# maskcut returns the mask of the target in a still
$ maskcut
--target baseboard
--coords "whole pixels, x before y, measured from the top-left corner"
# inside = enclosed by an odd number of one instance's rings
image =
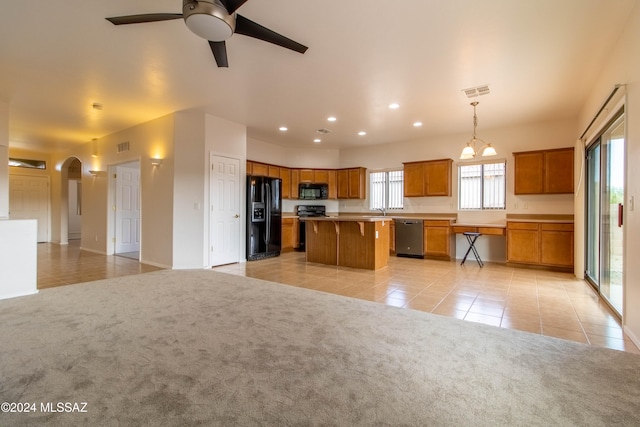
[[[633,332],[633,331],[628,328],[629,327],[625,325],[623,328],[625,333],[636,346],[636,347],[640,348],[640,340]]]

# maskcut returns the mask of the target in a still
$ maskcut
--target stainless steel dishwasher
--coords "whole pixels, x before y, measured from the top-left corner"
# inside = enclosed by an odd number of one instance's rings
[[[395,233],[396,255],[401,256],[409,257],[424,258],[423,241],[423,220],[407,219],[395,219]]]

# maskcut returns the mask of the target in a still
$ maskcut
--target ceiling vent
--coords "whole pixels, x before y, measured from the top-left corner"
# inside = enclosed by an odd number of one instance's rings
[[[321,128],[316,130],[317,133],[326,134],[330,133],[330,130],[325,128]]]
[[[482,85],[484,86],[472,87],[474,88],[463,89],[463,91],[468,98],[472,98],[477,97],[483,95],[489,94],[490,92],[488,85]]]

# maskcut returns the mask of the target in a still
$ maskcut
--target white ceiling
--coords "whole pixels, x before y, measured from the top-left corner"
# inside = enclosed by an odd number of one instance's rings
[[[227,42],[229,69],[217,68],[207,42],[189,31],[182,20],[120,26],[111,25],[104,17],[155,12],[181,13],[182,0],[120,0],[98,1],[76,0],[16,0],[3,2],[0,13],[0,99],[10,104],[10,146],[54,149],[70,147],[179,110],[198,109],[248,126],[248,137],[280,144],[312,147],[319,128],[330,129],[320,146],[334,148],[420,139],[433,135],[472,130],[472,109],[462,89],[488,84],[492,93],[478,98],[478,133],[487,128],[575,117],[637,0],[339,0],[249,0],[237,13],[310,47],[304,55],[236,33]],[[102,112],[92,109],[94,101],[103,104]],[[392,101],[401,104],[397,111],[387,108]],[[290,129],[285,134],[277,130],[282,124]],[[411,125],[417,120],[425,123],[420,129]],[[325,120],[331,115],[338,117],[334,124]],[[361,129],[368,133],[363,137],[356,135]]]

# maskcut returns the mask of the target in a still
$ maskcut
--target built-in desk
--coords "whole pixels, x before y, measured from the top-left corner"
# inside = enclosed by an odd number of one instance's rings
[[[506,236],[506,224],[470,224],[456,223],[451,226],[452,233],[461,234],[466,232],[470,232],[479,233],[483,235],[495,235]]]

